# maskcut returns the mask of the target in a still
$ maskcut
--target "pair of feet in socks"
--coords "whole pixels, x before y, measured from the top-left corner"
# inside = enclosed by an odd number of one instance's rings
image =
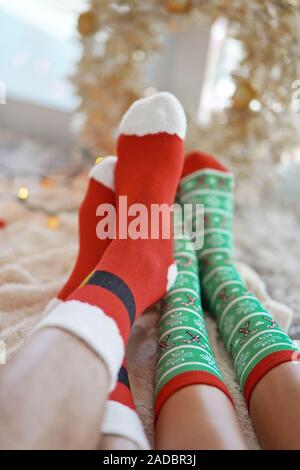
[[[176,98],[168,93],[160,93],[155,96],[137,101],[126,113],[121,123],[117,149],[118,158],[108,157],[91,171],[88,189],[79,213],[79,254],[73,271],[67,283],[58,295],[60,303],[41,323],[39,327],[56,326],[70,331],[86,342],[103,360],[109,372],[112,409],[104,420],[103,432],[125,435],[122,429],[114,429],[133,418],[132,433],[129,425],[127,435],[141,447],[146,447],[146,440],[137,436],[142,435],[140,425],[134,411],[125,367],[120,368],[123,360],[125,348],[133,322],[144,310],[161,299],[176,279],[172,237],[165,239],[161,236],[157,239],[139,239],[121,238],[101,240],[97,237],[96,230],[98,219],[96,212],[99,205],[104,203],[115,205],[118,215],[120,196],[127,196],[127,207],[142,203],[148,210],[150,219],[152,204],[172,206],[181,177],[180,194],[181,202],[194,202],[193,197],[201,194],[201,179],[205,170],[224,174],[228,171],[217,160],[199,153],[192,154],[186,158],[185,165],[183,144],[186,128],[185,113]],[[209,240],[216,239],[216,234],[209,233],[209,227],[205,236],[208,241],[203,250],[201,267],[207,279],[219,263],[226,262],[226,255],[231,259],[231,245],[219,253],[213,242],[209,246]],[[223,202],[222,186],[211,191],[199,202],[210,205],[217,196],[222,195],[221,210],[233,210],[226,206],[232,188],[227,187],[228,193]],[[216,297],[212,302],[212,310],[220,304]],[[123,415],[123,419],[114,417],[119,412]],[[216,184],[224,184],[223,177]],[[224,294],[221,287],[216,294]],[[216,253],[215,262],[211,259]],[[217,231],[223,230],[219,225]],[[208,268],[205,272],[205,262]]]

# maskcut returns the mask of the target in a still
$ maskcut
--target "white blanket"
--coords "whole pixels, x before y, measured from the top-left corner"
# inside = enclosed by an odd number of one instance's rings
[[[77,250],[77,213],[60,213],[60,226],[55,230],[47,228],[47,217],[44,213],[28,211],[25,207],[16,202],[0,204],[1,216],[8,221],[7,227],[0,230],[0,339],[4,341],[6,346],[7,358],[20,346],[26,336],[39,319],[44,307],[55,295],[64,282],[73,264]],[[153,311],[143,315],[133,329],[128,349],[128,366],[134,394],[139,412],[143,420],[150,439],[153,435],[152,412],[155,359],[156,327],[158,314]],[[243,399],[234,377],[230,359],[225,351],[218,335],[215,322],[207,317],[207,326],[212,345],[228,386],[236,402],[237,410],[244,434],[251,449],[259,449]],[[265,285],[254,271],[240,262],[239,269],[247,284],[248,288],[258,296],[286,331],[289,327],[293,313],[289,308],[271,299],[266,292]],[[61,209],[61,203],[66,208],[77,204],[81,198],[81,190],[75,191],[73,187],[65,190],[55,189],[47,193],[43,190],[34,194],[35,201],[44,201],[52,210]]]

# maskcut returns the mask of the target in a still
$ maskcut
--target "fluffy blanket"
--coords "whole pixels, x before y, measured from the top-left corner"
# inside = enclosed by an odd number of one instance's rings
[[[54,296],[66,278],[72,266],[77,250],[77,213],[71,209],[76,207],[82,195],[84,179],[67,188],[47,190],[40,188],[31,194],[31,204],[39,203],[53,212],[59,211],[59,226],[55,229],[49,227],[49,216],[41,211],[33,211],[16,201],[4,202],[0,205],[1,215],[7,222],[7,226],[0,229],[0,338],[2,342],[2,358],[4,357],[3,344],[6,348],[7,360],[19,348],[27,335],[39,319],[45,306]],[[156,331],[158,316],[158,312],[152,311],[144,314],[134,327],[127,351],[129,373],[138,410],[151,441],[153,436],[152,411],[155,358]],[[228,386],[236,402],[238,415],[250,449],[259,449],[242,397],[235,379],[230,360],[219,338],[215,323],[211,318],[207,317],[207,326],[212,345]],[[239,262],[239,269],[247,284],[248,288],[256,294],[273,314],[286,331],[289,327],[294,313],[288,307],[271,299],[262,280],[248,265]],[[248,249],[248,254],[253,248],[253,237],[251,241],[246,221],[238,235],[238,250],[239,256],[243,251],[243,247]],[[271,262],[283,263],[283,259],[277,259],[278,251],[269,256]],[[259,263],[264,258],[259,249],[259,240],[255,239]],[[258,238],[262,232],[262,228],[258,226]],[[257,212],[253,210],[253,218],[258,217]],[[278,223],[271,220],[270,225]],[[274,265],[269,267],[271,273]]]

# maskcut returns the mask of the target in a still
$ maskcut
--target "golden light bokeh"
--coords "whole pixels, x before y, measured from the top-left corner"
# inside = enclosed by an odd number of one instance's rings
[[[48,228],[53,230],[57,229],[60,225],[60,218],[58,216],[52,215],[54,216],[49,216],[47,220],[47,224]]]
[[[21,200],[26,200],[28,198],[29,192],[27,188],[25,187],[20,187],[18,191],[18,198]]]

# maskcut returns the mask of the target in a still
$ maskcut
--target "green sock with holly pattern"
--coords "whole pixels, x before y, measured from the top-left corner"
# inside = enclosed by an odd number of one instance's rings
[[[197,254],[191,241],[184,238],[180,240],[174,240],[174,256],[177,264],[178,274],[174,286],[164,298],[161,304],[161,315],[158,334],[156,378],[155,421],[163,405],[170,396],[181,388],[191,385],[200,384],[210,385],[220,389],[231,399],[230,394],[226,386],[213,354],[205,326],[201,302]]]
[[[287,334],[283,331],[270,314],[253,294],[248,291],[236,268],[233,258],[233,234],[232,230],[233,212],[233,193],[234,179],[232,174],[218,161],[212,157],[201,153],[196,152],[189,155],[186,159],[180,186],[180,204],[204,204],[204,244],[202,249],[198,252],[201,282],[205,301],[209,310],[216,318],[219,330],[227,350],[231,353],[236,374],[248,406],[255,386],[264,375],[275,366],[287,361],[300,360],[299,350]]]

